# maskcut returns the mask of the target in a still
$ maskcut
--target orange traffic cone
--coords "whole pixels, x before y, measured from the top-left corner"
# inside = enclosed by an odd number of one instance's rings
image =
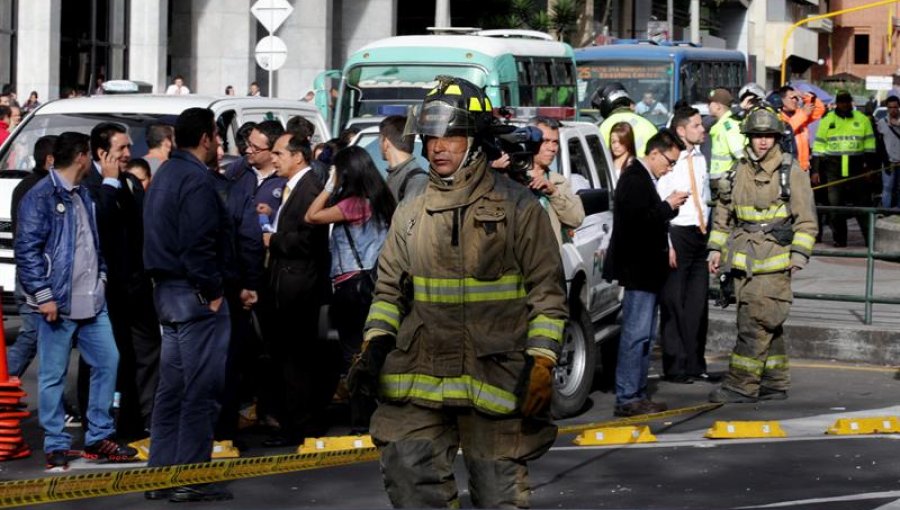
[[[16,377],[9,377],[6,350],[3,313],[0,305],[0,461],[5,461],[27,457],[31,455],[31,450],[24,440],[20,426],[20,421],[29,416],[26,406],[21,400],[26,394],[22,389],[20,380]]]

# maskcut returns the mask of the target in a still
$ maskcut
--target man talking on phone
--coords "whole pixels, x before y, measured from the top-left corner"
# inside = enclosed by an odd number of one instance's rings
[[[689,384],[696,380],[708,380],[704,356],[708,316],[708,302],[707,295],[709,283],[707,257],[708,222],[710,191],[707,163],[699,149],[706,136],[699,111],[691,106],[675,109],[670,128],[678,135],[684,146],[672,171],[659,179],[657,188],[660,196],[665,197],[675,191],[689,192],[689,197],[670,221],[668,258],[670,270],[660,296],[661,319],[660,330],[663,358],[664,379],[672,383]]]

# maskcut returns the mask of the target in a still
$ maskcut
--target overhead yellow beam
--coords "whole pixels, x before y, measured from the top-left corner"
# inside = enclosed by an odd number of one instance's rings
[[[782,86],[786,84],[787,46],[788,42],[795,29],[810,22],[837,16],[866,9],[873,8],[896,3],[898,0],[882,0],[874,2],[823,14],[806,18],[795,23],[786,30],[783,40],[782,49],[781,81],[780,82]]]

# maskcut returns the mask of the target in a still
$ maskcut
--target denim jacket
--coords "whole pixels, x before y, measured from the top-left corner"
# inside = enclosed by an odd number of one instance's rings
[[[387,235],[387,227],[373,216],[364,223],[352,225],[347,223],[338,223],[333,226],[331,237],[331,253],[332,264],[330,276],[334,278],[346,273],[354,272],[365,269],[373,269],[377,264],[377,260]],[[353,239],[354,244],[362,263],[363,267],[358,264],[347,236],[348,229]]]
[[[72,278],[71,272],[74,260],[77,222],[76,213],[71,196],[55,173],[51,171],[49,175],[37,183],[22,199],[18,208],[18,226],[14,244],[15,257],[18,274],[28,304],[35,307],[54,300],[61,315],[70,313]],[[99,258],[98,266],[100,279],[106,282],[106,266],[100,251],[94,204],[87,189],[80,185],[74,192],[79,194],[89,215],[95,248]]]

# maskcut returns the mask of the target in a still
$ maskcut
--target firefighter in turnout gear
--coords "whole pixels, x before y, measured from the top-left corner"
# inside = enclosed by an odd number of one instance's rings
[[[811,186],[807,175],[791,155],[783,153],[776,142],[785,127],[774,111],[765,106],[751,110],[742,125],[742,131],[750,140],[743,157],[719,183],[720,189],[713,216],[713,227],[708,244],[710,272],[733,279],[737,308],[738,338],[730,360],[728,373],[721,387],[709,394],[710,401],[727,403],[786,399],[790,380],[783,328],[792,301],[791,274],[805,266],[811,254],[818,229]]]
[[[619,122],[625,122],[631,125],[634,135],[635,148],[637,153],[635,157],[644,157],[647,141],[658,132],[654,124],[634,111],[635,103],[631,98],[622,84],[617,82],[613,82],[596,91],[592,99],[592,105],[598,109],[604,119],[599,127],[602,139],[609,147],[612,128]]]
[[[347,377],[351,391],[378,395],[381,403],[370,421],[372,438],[379,447],[386,491],[395,507],[458,507],[459,501],[452,466],[460,446],[464,453],[472,502],[476,507],[528,507],[527,461],[540,457],[553,443],[557,430],[549,418],[553,368],[560,350],[567,313],[560,253],[547,215],[530,190],[489,168],[484,150],[493,120],[491,102],[478,87],[462,79],[438,76],[438,85],[428,93],[418,113],[409,115],[406,133],[422,135],[430,167],[430,182],[424,193],[399,205],[379,260],[377,284],[366,325],[364,350]]]

